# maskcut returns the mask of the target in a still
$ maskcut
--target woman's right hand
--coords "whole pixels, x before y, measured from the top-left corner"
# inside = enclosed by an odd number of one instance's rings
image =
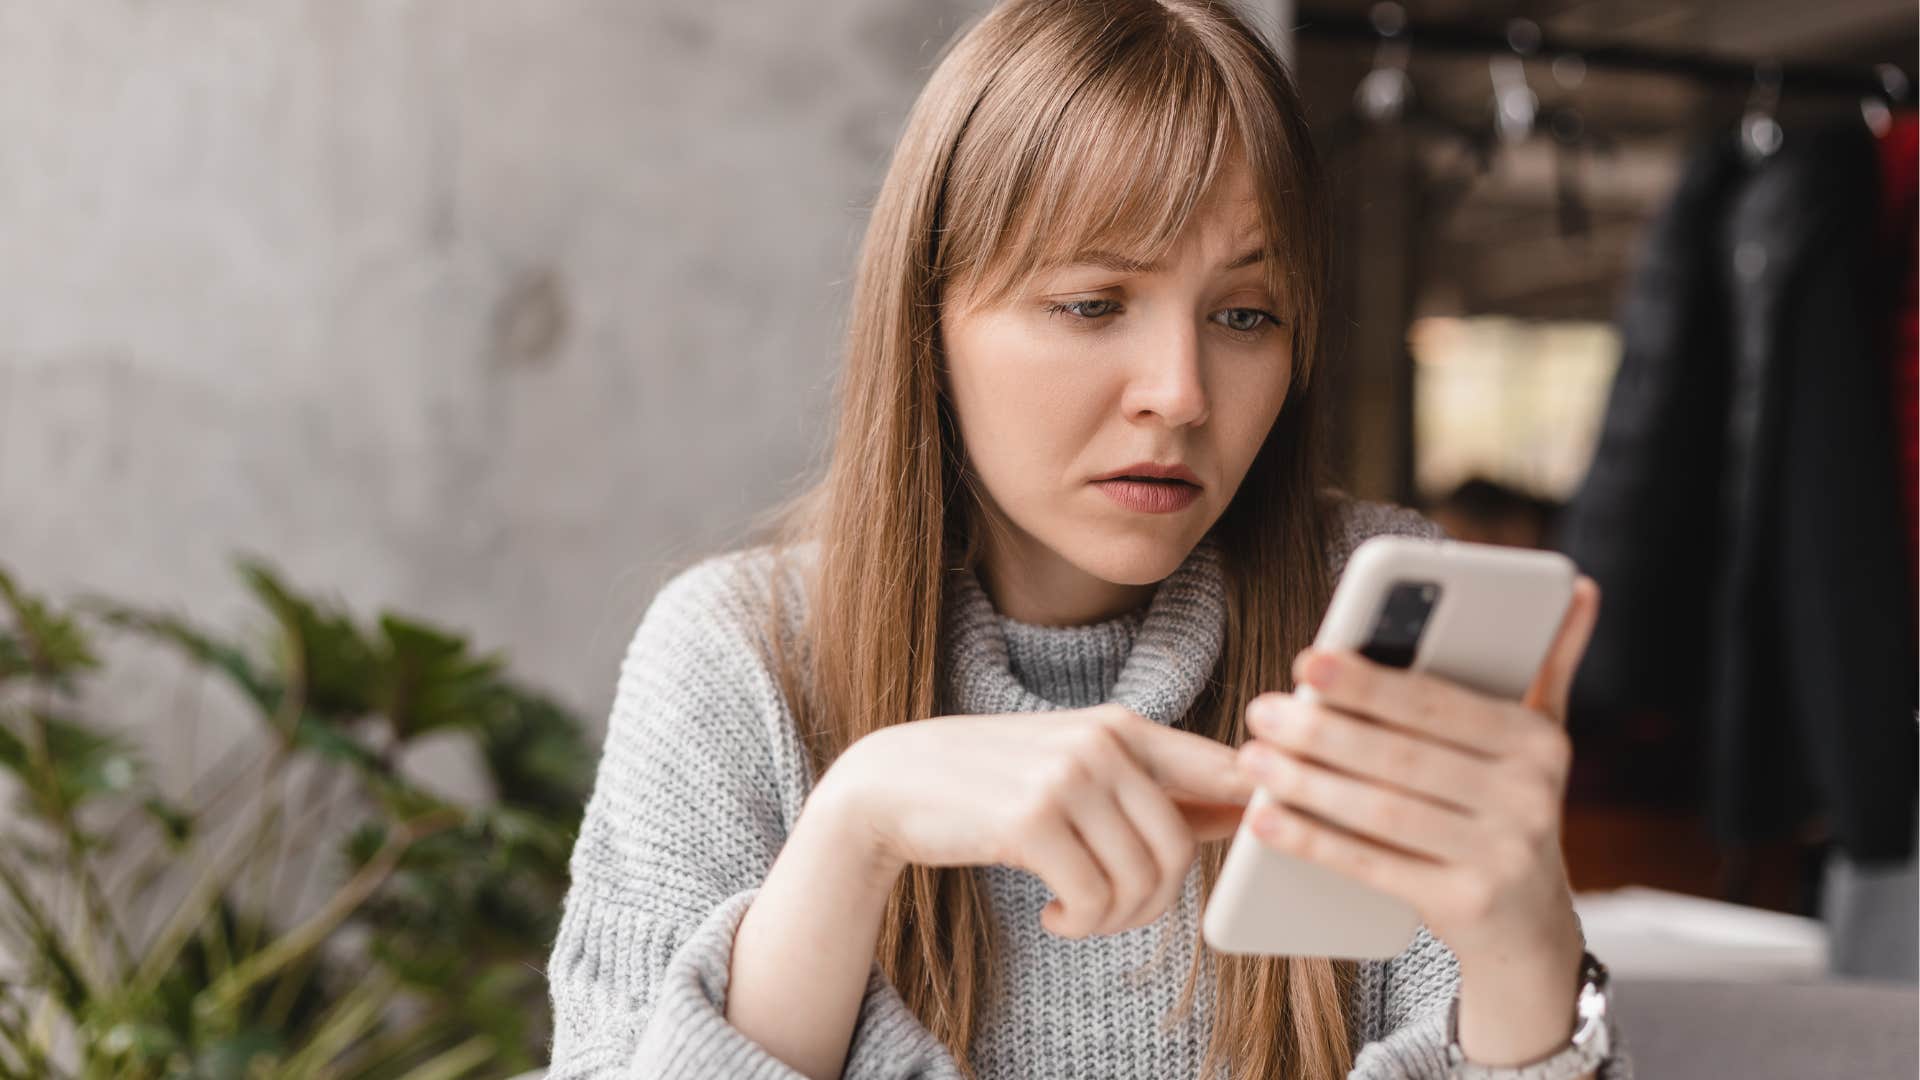
[[[1120,705],[1106,704],[1082,709],[997,715],[940,717],[886,728],[858,740],[823,775],[814,795],[847,811],[837,817],[890,881],[904,865],[1013,865],[1037,874],[1056,894],[1041,914],[1042,927],[1067,938],[1113,933],[1151,923],[1178,898],[1199,842],[1231,836],[1255,787],[1237,766],[1233,749],[1204,736],[1154,723]]]

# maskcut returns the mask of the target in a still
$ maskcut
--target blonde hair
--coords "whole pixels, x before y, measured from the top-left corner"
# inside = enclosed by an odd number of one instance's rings
[[[1292,332],[1293,375],[1287,401],[1236,495],[1216,525],[1229,597],[1224,656],[1182,726],[1234,746],[1244,741],[1243,707],[1258,692],[1290,688],[1290,658],[1308,643],[1330,594],[1319,360],[1328,250],[1322,188],[1299,101],[1283,62],[1234,9],[1211,0],[1008,0],[951,43],[913,108],[880,189],[859,257],[827,470],[818,482],[764,518],[759,533],[782,559],[804,542],[819,541],[817,560],[805,571],[805,630],[789,641],[781,586],[773,589],[769,658],[818,776],[854,741],[879,729],[943,714],[943,578],[973,563],[981,515],[949,402],[940,389],[942,299],[961,294],[988,305],[1021,287],[1027,273],[1090,245],[1146,261],[1163,257],[1230,160],[1250,168],[1268,245],[1267,284]],[[1350,960],[1217,956],[1198,941],[1176,1013],[1190,1014],[1200,977],[1212,977],[1216,1002],[1203,1072],[1231,1068],[1235,1077],[1334,1080],[1352,1066],[1345,1001],[1356,972]],[[970,868],[910,866],[887,905],[877,958],[909,1007],[969,1071],[968,1052],[993,986],[997,956],[987,898]],[[1217,881],[1225,840],[1199,849],[1205,896]]]

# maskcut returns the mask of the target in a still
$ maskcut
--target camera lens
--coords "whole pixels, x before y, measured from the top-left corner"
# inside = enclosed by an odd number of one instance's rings
[[[1359,652],[1370,659],[1388,666],[1404,668],[1410,666],[1416,653],[1421,634],[1439,595],[1439,586],[1432,582],[1398,582],[1390,589],[1369,639]]]

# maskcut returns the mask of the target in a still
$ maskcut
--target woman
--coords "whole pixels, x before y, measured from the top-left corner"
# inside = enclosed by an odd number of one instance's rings
[[[623,664],[601,769],[572,860],[573,882],[549,970],[556,1015],[553,1075],[765,1077],[1407,1077],[1445,1074],[1445,1010],[1460,991],[1459,1045],[1471,1061],[1499,1065],[1543,1058],[1569,1038],[1582,942],[1557,842],[1568,749],[1557,711],[1596,609],[1586,580],[1527,709],[1307,647],[1348,551],[1372,533],[1439,535],[1418,513],[1341,496],[1322,475],[1320,328],[1327,274],[1325,213],[1298,100],[1279,61],[1233,12],[1199,0],[1018,0],[998,6],[953,44],[916,104],[882,187],[861,254],[831,462],[824,479],[778,516],[766,544],[705,560],[667,583],[642,621]],[[1271,844],[1351,873],[1417,905],[1426,924],[1405,953],[1384,963],[1213,955],[1198,939],[1198,915],[1249,796],[1260,783],[1319,820],[1278,807],[1259,824]],[[1306,664],[1324,687],[1319,708],[1285,693]],[[1617,1053],[1600,1074],[1629,1075]]]

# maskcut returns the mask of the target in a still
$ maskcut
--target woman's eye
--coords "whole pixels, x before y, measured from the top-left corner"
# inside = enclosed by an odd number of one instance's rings
[[[1053,304],[1048,307],[1049,315],[1068,314],[1077,319],[1096,320],[1103,315],[1111,313],[1110,309],[1113,302],[1105,300],[1080,300]],[[1095,312],[1090,313],[1085,310],[1088,306],[1099,306],[1106,305]]]
[[[1115,301],[1095,299],[1062,302],[1051,304],[1047,308],[1049,315],[1066,314],[1076,321],[1093,322],[1113,313],[1117,305]],[[1262,331],[1264,325],[1278,325],[1279,319],[1264,310],[1251,308],[1232,308],[1223,312],[1222,324],[1235,333],[1249,335]]]
[[[1234,308],[1223,312],[1228,318],[1226,324],[1229,329],[1242,333],[1250,333],[1260,329],[1263,323],[1276,323],[1275,318],[1263,310],[1247,308]]]

